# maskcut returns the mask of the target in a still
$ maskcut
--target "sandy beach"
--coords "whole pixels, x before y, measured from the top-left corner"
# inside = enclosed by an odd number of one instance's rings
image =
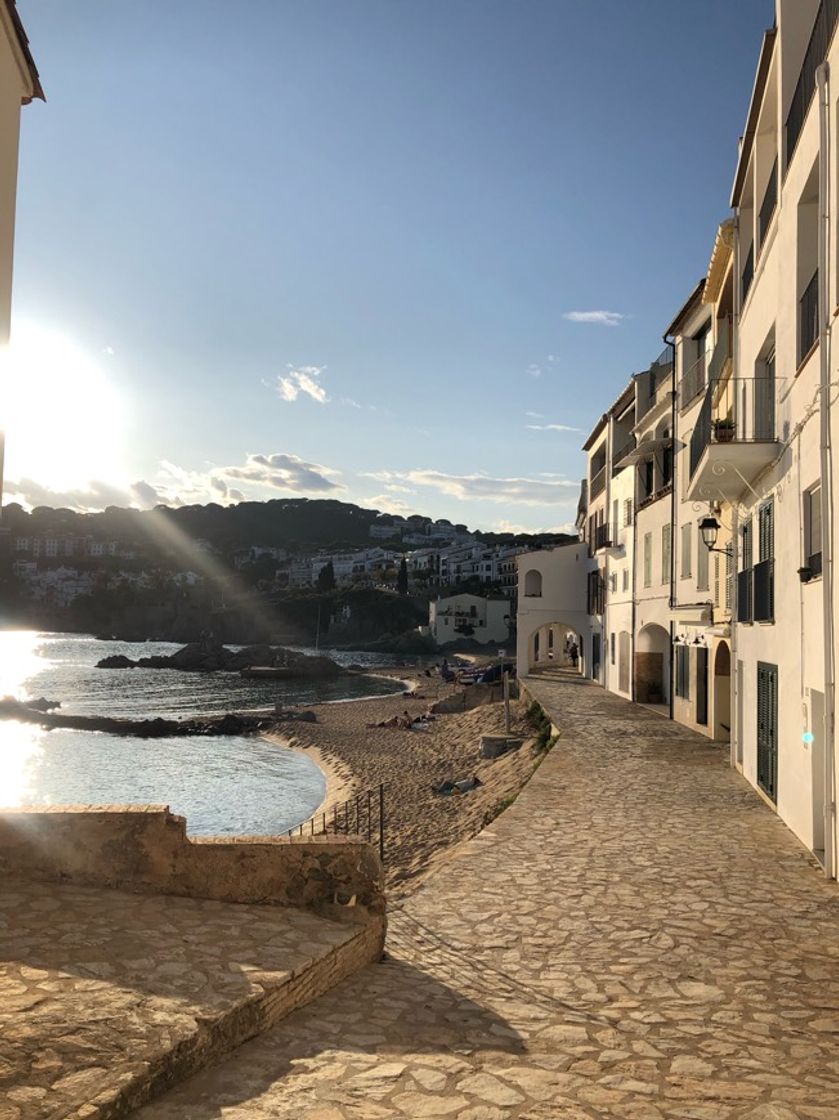
[[[316,822],[328,821],[338,805],[361,794],[363,821],[366,792],[385,784],[385,868],[391,898],[409,891],[430,868],[440,863],[455,844],[478,833],[525,784],[540,760],[530,744],[532,733],[516,701],[512,702],[512,733],[526,741],[520,749],[495,760],[480,760],[478,752],[481,735],[504,733],[504,707],[500,702],[450,714],[438,714],[425,731],[369,726],[406,712],[412,717],[425,713],[440,700],[464,695],[464,687],[447,684],[437,678],[417,677],[414,670],[394,670],[387,673],[401,679],[413,677],[415,691],[409,696],[399,694],[348,703],[330,703],[313,706],[318,722],[281,724],[266,738],[307,753],[323,769],[328,781],[327,798],[316,814]],[[469,793],[444,796],[433,792],[443,781],[477,776],[481,785]]]

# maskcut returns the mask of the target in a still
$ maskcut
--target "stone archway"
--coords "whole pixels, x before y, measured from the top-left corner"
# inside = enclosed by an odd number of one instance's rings
[[[644,626],[639,632],[636,643],[635,662],[635,700],[640,703],[665,704],[669,702],[669,686],[671,645],[669,632],[661,626],[655,623]]]
[[[715,740],[726,742],[731,740],[731,652],[727,641],[721,641],[717,646],[714,657],[713,670],[713,717],[714,721],[713,736]]]
[[[543,624],[533,631],[528,640],[528,672],[535,672],[549,668],[574,668],[570,654],[571,643],[576,644],[578,657],[577,668],[582,665],[582,642],[580,632],[562,620]]]

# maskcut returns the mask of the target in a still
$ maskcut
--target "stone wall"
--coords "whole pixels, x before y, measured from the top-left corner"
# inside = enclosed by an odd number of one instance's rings
[[[186,836],[186,819],[171,814],[166,806],[66,806],[0,810],[0,869],[2,873],[146,893],[206,898],[229,902],[256,903],[305,908],[342,921],[384,923],[383,869],[376,850],[352,837],[324,836],[285,838],[217,838],[193,841]]]

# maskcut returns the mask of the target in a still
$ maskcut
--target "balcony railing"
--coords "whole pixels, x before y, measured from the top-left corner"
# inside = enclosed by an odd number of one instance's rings
[[[593,499],[604,491],[606,483],[606,468],[605,465],[593,475],[590,485],[590,498]]]
[[[595,551],[610,547],[613,542],[613,536],[612,527],[607,524],[599,525],[595,530],[595,535],[594,539]]]
[[[741,303],[745,303],[747,297],[754,277],[754,245],[751,244],[746,259],[741,278]]]
[[[620,469],[618,465],[625,456],[635,449],[636,445],[636,440],[634,436],[630,436],[628,440],[624,443],[618,449],[613,455],[613,473],[616,473]]]
[[[786,124],[786,161],[788,166],[798,142],[816,87],[816,72],[819,66],[825,60],[839,15],[839,0],[822,0],[803,62],[796,88],[791,102]]]
[[[801,298],[799,308],[799,349],[798,360],[799,364],[804,360],[817,341],[819,333],[818,310],[819,284],[819,273],[817,269],[813,277]]]
[[[721,382],[726,363],[731,357],[731,334],[729,321],[725,319],[720,322],[718,332],[718,339],[712,355],[708,370],[708,382]]]
[[[704,351],[683,376],[680,383],[680,408],[684,408],[702,392],[706,385],[707,363],[707,356]]]
[[[758,229],[759,247],[763,245],[766,235],[777,205],[778,173],[778,163],[776,159],[770,175],[759,214],[759,225]]]
[[[713,380],[709,385],[690,440],[690,472],[693,477],[705,449],[712,443],[770,442],[776,440],[776,417],[775,413],[776,381],[773,377],[729,379],[723,382]]]

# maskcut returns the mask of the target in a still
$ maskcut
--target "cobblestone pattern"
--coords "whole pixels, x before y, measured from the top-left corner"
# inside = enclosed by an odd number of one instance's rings
[[[211,1070],[169,1094],[140,1115],[146,1120],[373,1120],[452,1116],[458,1120],[670,1120],[836,1120],[839,1115],[839,890],[823,878],[786,828],[727,765],[725,748],[583,682],[533,682],[532,690],[563,729],[564,736],[511,809],[432,876],[390,921],[390,960],[371,966]]]
[[[150,1089],[171,1085],[260,1031],[378,955],[380,929],[340,924],[289,908],[249,906],[40,883],[24,879],[0,878],[0,1120],[43,1120],[69,1116],[87,1120],[124,1114],[126,1103],[147,1100]]]

